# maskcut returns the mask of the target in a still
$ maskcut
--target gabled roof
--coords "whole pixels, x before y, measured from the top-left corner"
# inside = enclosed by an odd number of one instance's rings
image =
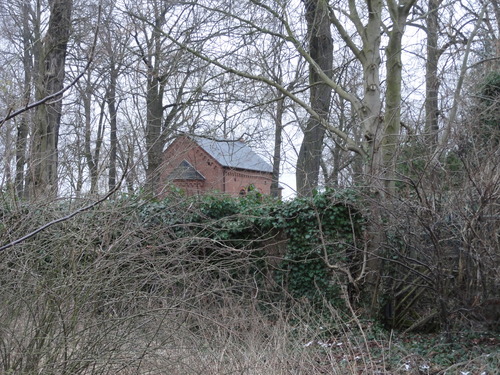
[[[168,176],[168,180],[205,180],[205,177],[196,170],[187,160],[183,160]]]
[[[250,170],[262,172],[272,173],[272,166],[265,161],[243,142],[239,141],[213,140],[202,138],[191,138],[195,142],[215,159],[219,163],[224,167]]]

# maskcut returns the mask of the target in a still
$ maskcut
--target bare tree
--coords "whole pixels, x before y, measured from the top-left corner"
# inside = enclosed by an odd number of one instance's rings
[[[61,120],[62,98],[58,97],[49,103],[44,104],[37,107],[35,116],[34,143],[31,159],[31,168],[30,193],[32,197],[36,198],[56,196],[58,188],[58,180],[57,175],[59,128]],[[54,0],[49,3],[50,7],[50,17],[47,31],[42,41],[41,55],[35,82],[36,90],[35,99],[40,100],[63,89],[65,70],[65,64],[67,48],[71,27],[71,17],[73,5],[72,0]]]
[[[40,1],[35,4],[29,1],[13,1],[6,5],[2,5],[1,14],[3,41],[6,48],[2,54],[2,63],[6,65],[4,69],[5,82],[17,82],[17,90],[9,90],[9,95],[16,100],[5,102],[6,106],[12,110],[25,106],[34,100],[34,81],[36,77],[41,51],[42,15],[42,5]],[[32,128],[32,113],[26,110],[22,115],[14,119],[12,126],[16,128],[15,141],[15,180],[14,184],[17,196],[21,197],[25,196],[27,176],[26,172],[29,150],[28,138]],[[15,69],[18,65],[22,70]]]
[[[172,22],[169,16],[177,11],[176,3],[151,0],[144,9],[130,9],[129,13],[136,27],[133,35],[136,45],[136,53],[145,67],[144,72],[146,83],[145,103],[146,107],[146,123],[145,134],[147,158],[146,181],[147,190],[154,195],[159,187],[159,170],[162,160],[162,152],[169,135],[173,133],[178,125],[174,123],[182,109],[186,107],[186,103],[196,90],[186,92],[186,85],[192,74],[196,70],[189,61],[185,59],[183,51],[170,43],[164,35],[166,28],[170,32],[177,33],[178,21]],[[180,16],[184,21],[189,22],[185,15]],[[165,100],[171,100],[167,105]],[[185,12],[190,13],[187,7]],[[190,38],[183,35],[182,38]]]
[[[105,128],[104,117],[105,112],[104,110],[105,102],[103,99],[99,105],[100,114],[97,120],[98,124],[95,141],[95,146],[92,150],[92,123],[93,119],[92,112],[92,99],[97,90],[95,86],[92,82],[92,71],[89,69],[82,84],[81,94],[84,110],[83,117],[84,115],[84,153],[90,176],[90,194],[94,195],[98,193],[99,165],[101,161],[101,151],[103,143],[104,133]]]
[[[41,15],[40,4],[38,1],[35,7],[31,7],[29,2],[23,0],[22,8],[23,52],[24,85],[23,89],[24,93],[24,99],[26,103],[30,102],[33,94],[33,78],[37,71],[35,68],[39,63],[40,58],[41,36]],[[17,131],[16,156],[16,188],[17,194],[21,197],[25,195],[25,175],[27,148],[27,141],[29,130],[29,113],[25,112],[22,116],[18,124]],[[30,26],[30,19],[32,23]]]
[[[429,145],[436,145],[438,141],[438,133],[439,129],[438,120],[439,115],[438,98],[439,83],[438,72],[439,50],[438,43],[439,27],[438,23],[439,17],[439,8],[443,0],[429,0],[428,5],[426,19],[427,44],[426,61],[426,84],[425,107],[426,116],[425,119],[425,133],[427,136]]]
[[[333,41],[330,27],[329,10],[327,2],[322,0],[303,0],[305,8],[305,16],[308,32],[308,54],[315,64],[310,64],[309,70],[309,82],[310,86],[309,95],[310,107],[324,122],[328,122],[330,107],[332,87],[325,82],[322,75],[332,79],[333,55]],[[317,187],[324,137],[326,129],[318,119],[310,115],[306,125],[303,130],[304,136],[298,157],[296,174],[298,195],[311,196]]]

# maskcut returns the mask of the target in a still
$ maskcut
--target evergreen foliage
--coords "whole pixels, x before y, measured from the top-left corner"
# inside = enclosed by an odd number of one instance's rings
[[[478,133],[483,141],[492,145],[498,145],[500,138],[500,72],[492,72],[486,76],[483,83],[480,88],[479,101],[479,105],[481,129]]]
[[[265,251],[261,251],[263,243],[284,235],[286,239],[286,251],[275,275],[276,281],[285,287],[294,298],[306,298],[310,303],[321,305],[325,299],[337,306],[342,306],[340,283],[346,283],[345,275],[336,273],[330,265],[335,264],[349,267],[356,256],[356,236],[360,233],[362,222],[361,215],[354,209],[355,195],[350,191],[339,192],[328,190],[321,193],[316,193],[313,198],[298,198],[285,202],[263,197],[257,193],[251,193],[244,197],[235,198],[226,196],[209,195],[180,199],[170,196],[161,201],[152,201],[140,204],[139,217],[147,225],[161,225],[183,229],[175,233],[179,236],[209,240],[224,247],[245,250],[257,257],[265,256]]]

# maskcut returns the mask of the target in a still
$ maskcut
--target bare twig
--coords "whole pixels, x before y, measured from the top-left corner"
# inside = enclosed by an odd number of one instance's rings
[[[128,169],[128,162],[118,184],[111,190],[102,198],[94,202],[71,213],[63,217],[56,219],[45,224],[26,235],[11,242],[0,247],[0,252],[21,243],[54,225],[68,220],[81,213],[89,210],[103,202],[113,195],[121,186],[124,179],[127,173]]]
[[[8,114],[4,118],[0,120],[0,127],[2,127],[5,122],[29,110],[39,106],[49,101],[58,97],[75,85],[85,73],[89,68],[93,61],[95,52],[95,48],[97,43],[98,34],[101,15],[101,5],[99,5],[98,16],[97,24],[93,42],[89,56],[88,60],[82,72],[77,75],[74,80],[57,92],[47,96],[44,98],[33,103],[27,104],[25,107],[12,112],[12,109],[9,109]]]

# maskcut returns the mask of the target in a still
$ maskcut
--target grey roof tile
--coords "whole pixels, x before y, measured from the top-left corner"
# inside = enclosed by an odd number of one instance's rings
[[[226,167],[241,169],[272,173],[272,166],[255,153],[250,147],[243,142],[239,141],[225,141],[213,140],[202,138],[195,138],[194,141],[215,159],[223,166]]]

